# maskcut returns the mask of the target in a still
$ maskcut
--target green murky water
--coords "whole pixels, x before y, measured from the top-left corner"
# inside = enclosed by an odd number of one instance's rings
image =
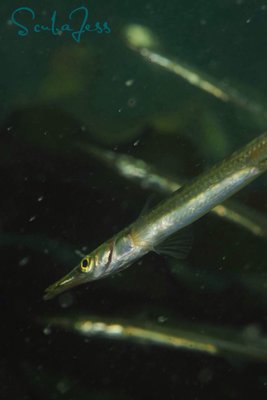
[[[113,152],[114,157],[122,153],[147,162],[157,173],[172,179],[190,179],[264,131],[266,127],[267,6],[262,2],[237,2],[202,1],[189,4],[185,1],[160,2],[122,1],[80,3],[68,0],[59,5],[52,1],[26,3],[30,10],[18,12],[15,18],[30,30],[26,36],[18,35],[19,27],[11,21],[12,13],[21,5],[11,1],[1,4],[1,108],[0,181],[1,185],[0,241],[1,288],[0,292],[1,328],[0,393],[2,399],[145,399],[149,398],[240,399],[247,395],[265,399],[267,387],[266,348],[267,264],[266,239],[241,226],[209,214],[194,224],[194,245],[185,262],[151,254],[120,274],[77,288],[49,302],[42,299],[44,289],[71,269],[80,258],[80,253],[89,251],[137,218],[154,189],[124,176],[102,160],[80,148],[93,145]],[[228,343],[226,353],[212,355],[208,352],[196,352],[123,337],[112,338],[100,332],[85,336],[69,327],[78,315],[93,316],[98,322],[121,323],[151,328],[217,344],[219,340]],[[243,107],[233,101],[223,101],[148,61],[127,45],[125,32],[134,24],[150,29],[146,38],[156,52],[167,58],[180,61],[198,74],[209,77],[224,90],[237,93],[244,102]],[[267,177],[263,176],[235,196],[240,205],[246,205],[253,221],[265,230]],[[81,6],[89,9],[90,24],[109,22],[111,33],[84,32],[78,44],[70,30],[57,35],[50,30],[34,32],[34,24],[51,27],[51,15],[56,11],[55,30],[65,24],[75,31],[80,29],[83,11],[76,11],[71,21],[68,14]],[[253,357],[240,356],[239,346],[252,350]],[[69,325],[52,324],[55,317],[65,318]]]

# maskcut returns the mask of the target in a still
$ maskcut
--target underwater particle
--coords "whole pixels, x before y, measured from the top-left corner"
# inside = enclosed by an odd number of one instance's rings
[[[261,335],[261,331],[260,326],[259,326],[256,324],[251,324],[244,328],[243,333],[244,338],[251,341],[256,340],[258,340]]]
[[[138,146],[140,142],[140,139],[139,139],[137,140],[133,143],[133,145],[134,147]]]
[[[29,222],[33,222],[36,218],[36,216],[32,216],[29,220]]]
[[[80,129],[81,129],[82,132],[85,132],[86,130],[86,129],[85,125],[82,125]]]
[[[136,98],[130,98],[127,103],[127,105],[131,108],[135,107],[137,102]]]
[[[212,371],[208,368],[203,368],[199,373],[198,378],[200,382],[205,384],[210,382],[212,380],[213,376],[213,375]]]
[[[46,136],[48,133],[48,131],[44,131],[43,135]]]
[[[258,378],[260,383],[264,385],[262,386],[267,386],[267,376],[259,376]]]
[[[43,329],[43,333],[46,335],[50,335],[52,331],[50,326],[48,326]]]
[[[58,382],[57,386],[57,390],[62,394],[66,393],[69,389],[69,385],[68,384],[65,380],[62,380]]]
[[[27,257],[27,256],[23,258],[19,261],[19,266],[23,266],[27,265],[30,259],[30,257]]]
[[[75,254],[79,255],[78,256],[83,258],[85,254],[81,251],[78,249],[76,249],[75,252]]]
[[[66,308],[70,307],[73,303],[74,302],[74,298],[72,294],[68,292],[69,293],[66,293],[62,294],[59,298],[59,303],[62,308]]]
[[[125,83],[126,86],[129,87],[133,85],[134,81],[133,79],[129,79],[131,80],[127,80]]]
[[[159,316],[157,319],[159,323],[163,323],[167,321],[168,319],[168,317],[163,316]]]
[[[251,18],[248,18],[246,21],[246,23],[250,23],[251,22]]]
[[[37,200],[39,202],[41,202],[44,198],[43,194],[42,196],[39,196]]]
[[[7,127],[7,132],[10,132],[13,128],[14,127],[11,126]]]

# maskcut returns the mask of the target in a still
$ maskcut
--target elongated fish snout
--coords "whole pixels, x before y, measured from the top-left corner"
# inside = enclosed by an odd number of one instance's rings
[[[85,281],[85,274],[81,272],[79,267],[75,267],[70,273],[66,275],[62,278],[51,285],[45,290],[45,293],[43,297],[44,300],[48,300],[53,298],[61,293],[65,291],[81,284]]]

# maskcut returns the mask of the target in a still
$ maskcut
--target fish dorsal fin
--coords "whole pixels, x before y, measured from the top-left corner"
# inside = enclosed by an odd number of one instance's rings
[[[172,235],[153,249],[157,254],[170,256],[177,259],[185,259],[188,255],[192,248],[193,240],[193,229],[191,224],[190,226],[182,229]]]
[[[139,215],[139,218],[145,215],[159,203],[164,197],[154,193],[155,194],[151,194],[146,201]]]

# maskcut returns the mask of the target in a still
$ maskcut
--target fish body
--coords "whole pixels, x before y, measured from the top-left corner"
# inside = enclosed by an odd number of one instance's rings
[[[108,275],[121,270],[129,266],[147,253],[156,249],[158,245],[177,231],[189,225],[201,217],[218,204],[231,196],[267,170],[267,133],[264,133],[223,161],[173,193],[170,197],[160,203],[148,213],[139,217],[136,221],[104,243],[91,253],[83,258],[80,264],[73,269],[70,273],[46,289],[45,299],[51,298],[65,290],[83,283],[102,278]]]
[[[267,362],[267,337],[260,333],[252,337],[248,334],[249,330],[252,326],[245,327],[241,330],[228,329],[224,325],[217,328],[206,326],[183,322],[179,322],[177,326],[160,326],[151,321],[144,324],[134,320],[128,320],[113,319],[101,317],[94,317],[87,315],[79,316],[64,316],[42,317],[37,319],[39,323],[44,324],[50,328],[54,327],[73,332],[85,337],[90,337],[105,338],[131,341],[148,345],[155,345],[191,351],[200,351],[211,355],[224,356],[231,362],[233,356],[242,359]]]
[[[153,167],[143,160],[134,157],[127,154],[121,154],[110,150],[104,149],[90,145],[83,145],[78,146],[81,151],[94,157],[104,163],[107,167],[112,169],[128,180],[133,181],[144,189],[150,189],[159,193],[170,194],[182,187],[185,183],[184,179],[177,178],[174,180],[160,173],[155,171]],[[224,220],[235,224],[248,231],[255,236],[267,239],[267,217],[261,212],[239,202],[238,200],[229,199],[222,204],[217,205],[209,211],[214,215]]]

